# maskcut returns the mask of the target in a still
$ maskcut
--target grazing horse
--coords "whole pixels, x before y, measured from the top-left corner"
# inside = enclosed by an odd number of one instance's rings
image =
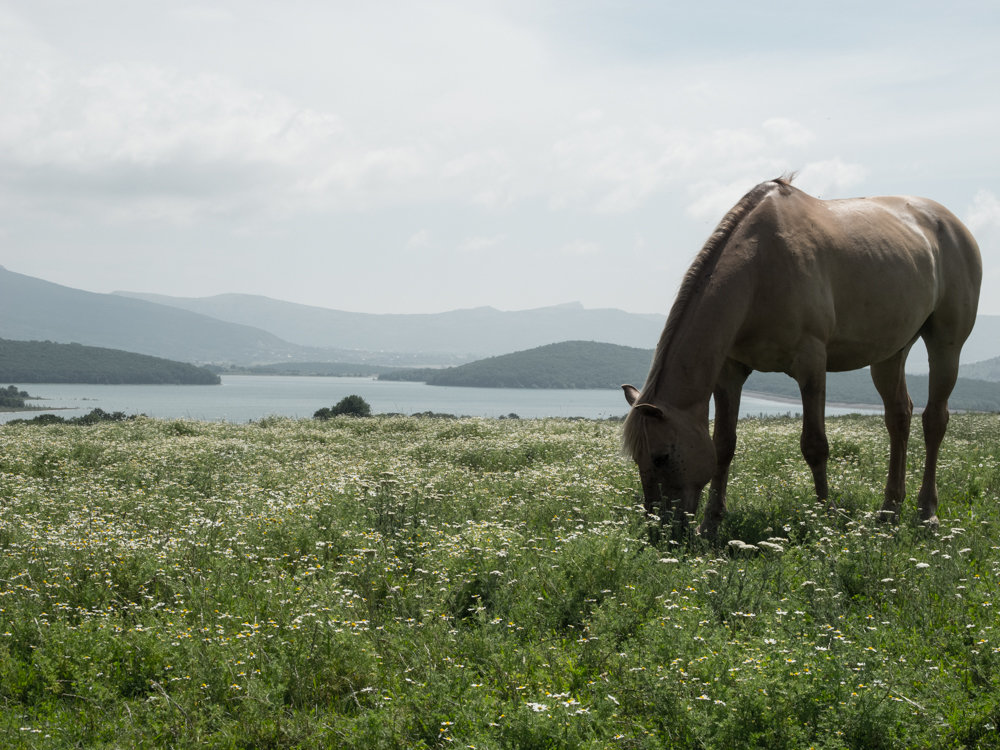
[[[829,451],[824,422],[826,372],[870,367],[872,379],[882,399],[891,448],[882,517],[897,521],[905,490],[906,454],[912,411],[904,374],[905,359],[917,337],[923,337],[929,357],[929,393],[922,419],[927,456],[918,501],[922,521],[937,524],[936,463],[948,420],[948,399],[957,378],[960,351],[975,323],[982,272],[980,250],[967,228],[943,206],[922,197],[890,197],[820,200],[802,192],[786,176],[757,185],[727,213],[687,271],[661,336],[644,387],[622,386],[631,409],[624,423],[623,446],[638,464],[646,512],[663,516],[672,511],[682,524],[696,513],[702,488],[711,481],[707,508],[699,532],[714,535],[725,511],[728,476],[736,445],[736,429],[742,386],[751,371],[785,372],[799,383],[804,417],[800,448],[811,470],[818,500],[828,501],[827,462]],[[709,397],[715,397],[715,425],[709,437]]]

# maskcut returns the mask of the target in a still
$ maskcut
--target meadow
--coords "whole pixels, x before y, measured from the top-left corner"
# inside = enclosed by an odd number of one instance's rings
[[[641,510],[636,470],[620,453],[619,422],[339,417],[327,421],[267,419],[247,425],[145,419],[93,425],[10,425],[0,428],[0,737],[5,747],[418,748],[983,748],[1000,746],[1000,415],[953,415],[940,460],[941,528],[921,528],[914,505],[923,446],[915,420],[908,499],[900,526],[877,523],[888,445],[880,416],[828,419],[836,510],[818,508],[798,446],[799,421],[792,419],[743,420],[730,489],[730,511],[717,542],[653,535]]]

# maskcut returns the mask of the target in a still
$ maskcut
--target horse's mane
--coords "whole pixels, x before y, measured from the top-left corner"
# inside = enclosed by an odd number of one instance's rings
[[[717,226],[691,264],[683,279],[656,349],[646,383],[651,383],[658,379],[660,369],[665,361],[675,333],[692,301],[697,295],[703,284],[703,280],[711,273],[728,241],[742,221],[776,188],[786,194],[790,190],[795,174],[785,174],[780,177],[759,184],[749,191],[730,209]],[[632,409],[626,419],[623,440],[625,450],[632,456],[637,455],[645,441],[645,430],[639,429]]]
[[[654,370],[657,363],[663,361],[677,328],[684,316],[693,298],[697,296],[704,278],[711,273],[728,241],[744,218],[750,214],[773,189],[777,188],[786,194],[795,175],[787,174],[778,178],[758,184],[741,198],[727,213],[717,226],[691,264],[683,279],[674,303],[669,314],[654,357]]]

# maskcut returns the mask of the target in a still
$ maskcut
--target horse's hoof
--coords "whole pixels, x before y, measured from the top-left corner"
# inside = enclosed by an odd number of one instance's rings
[[[695,530],[695,535],[711,540],[716,539],[718,534],[718,524],[714,525],[709,525],[703,522],[703,523],[697,526]]]
[[[883,508],[883,509],[878,512],[877,519],[879,523],[890,524],[898,524],[899,520],[899,511],[897,510]]]

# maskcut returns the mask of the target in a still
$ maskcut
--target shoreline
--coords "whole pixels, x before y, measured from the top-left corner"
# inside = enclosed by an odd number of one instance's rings
[[[78,407],[56,407],[34,406],[26,406],[24,407],[0,407],[0,413],[6,414],[9,413],[17,413],[41,411],[73,410]]]
[[[801,398],[781,395],[750,390],[744,390],[742,394],[772,402],[783,403],[787,403],[797,405],[801,408]],[[827,401],[827,406],[846,409],[857,408],[882,411],[884,408],[882,404],[871,404],[848,402]]]

